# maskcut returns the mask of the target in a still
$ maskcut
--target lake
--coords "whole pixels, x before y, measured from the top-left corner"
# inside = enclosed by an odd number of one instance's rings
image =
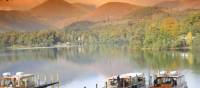
[[[96,83],[98,83],[99,87],[102,87],[106,78],[110,76],[124,73],[137,72],[147,73],[158,70],[177,70],[181,72],[185,75],[187,83],[189,88],[199,88],[200,78],[200,55],[198,50],[182,51],[152,51],[148,50],[144,51],[132,49],[126,46],[119,46],[112,45],[108,46],[80,46],[64,48],[35,49],[17,50],[0,50],[0,73],[7,72],[15,73],[17,72],[21,72],[37,74],[45,74],[49,75],[58,74],[61,81],[61,88],[82,88],[85,86],[88,88],[95,88]]]

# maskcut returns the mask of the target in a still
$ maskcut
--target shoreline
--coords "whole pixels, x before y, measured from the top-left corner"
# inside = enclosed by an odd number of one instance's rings
[[[58,48],[67,48],[75,46],[76,45],[70,45],[68,46],[55,46],[41,47],[7,47],[7,49],[16,50],[25,50],[38,49],[45,49]]]
[[[24,50],[39,49],[45,49],[60,48],[69,48],[77,46],[84,46],[82,45],[57,45],[53,46],[41,47],[24,47],[26,46],[22,47],[24,46],[20,47],[6,47],[6,49],[15,50]],[[129,47],[132,49],[139,50],[152,50],[152,51],[156,50],[160,51],[161,50],[171,50],[169,51],[173,50],[171,51],[176,50],[191,50],[192,48],[191,47],[187,47],[175,48],[161,49],[157,48],[141,48],[143,47],[139,48],[133,48]]]

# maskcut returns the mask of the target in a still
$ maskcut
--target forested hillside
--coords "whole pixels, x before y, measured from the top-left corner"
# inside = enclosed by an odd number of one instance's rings
[[[200,43],[200,34],[199,36],[200,30],[200,10],[193,10],[175,11],[168,9],[162,9],[150,7],[146,7],[141,9],[137,11],[132,12],[121,19],[116,21],[106,21],[96,22],[84,21],[76,22],[71,25],[67,26],[61,30],[46,30],[34,32],[2,32],[0,35],[1,40],[0,41],[0,45],[4,47],[14,47],[21,46],[25,47],[42,46],[46,46],[63,45],[81,44],[85,45],[92,44],[126,44],[133,48],[169,49],[179,49],[186,48],[199,47]]]

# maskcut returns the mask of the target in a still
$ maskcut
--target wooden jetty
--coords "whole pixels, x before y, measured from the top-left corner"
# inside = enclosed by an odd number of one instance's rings
[[[17,72],[14,76],[13,74],[12,76],[10,72],[5,72],[7,73],[3,73],[1,77],[0,75],[0,88],[44,88],[56,85],[58,85],[58,87],[56,88],[59,88],[59,81],[57,80],[58,81],[53,81],[49,82],[45,80],[42,83],[42,80],[38,77],[40,76],[36,76],[32,74],[25,74],[22,72]]]

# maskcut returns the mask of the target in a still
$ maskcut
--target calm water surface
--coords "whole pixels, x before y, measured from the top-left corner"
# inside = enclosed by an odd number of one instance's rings
[[[120,47],[114,46],[96,46],[82,47],[78,46],[80,47],[62,48],[45,49],[23,50],[0,50],[0,73],[7,72],[11,72],[13,73],[21,71],[21,72],[39,74],[46,74],[50,75],[55,74],[59,74],[62,85],[61,83],[62,88],[83,88],[85,85],[88,88],[95,88],[95,84],[97,83],[102,87],[106,78],[110,76],[124,73],[137,72],[149,73],[149,72],[157,70],[178,70],[183,73],[186,77],[187,85],[188,83],[189,88],[199,88],[200,78],[200,57],[199,51],[194,51],[196,50],[184,52],[178,51],[140,51],[129,48],[125,46]]]

